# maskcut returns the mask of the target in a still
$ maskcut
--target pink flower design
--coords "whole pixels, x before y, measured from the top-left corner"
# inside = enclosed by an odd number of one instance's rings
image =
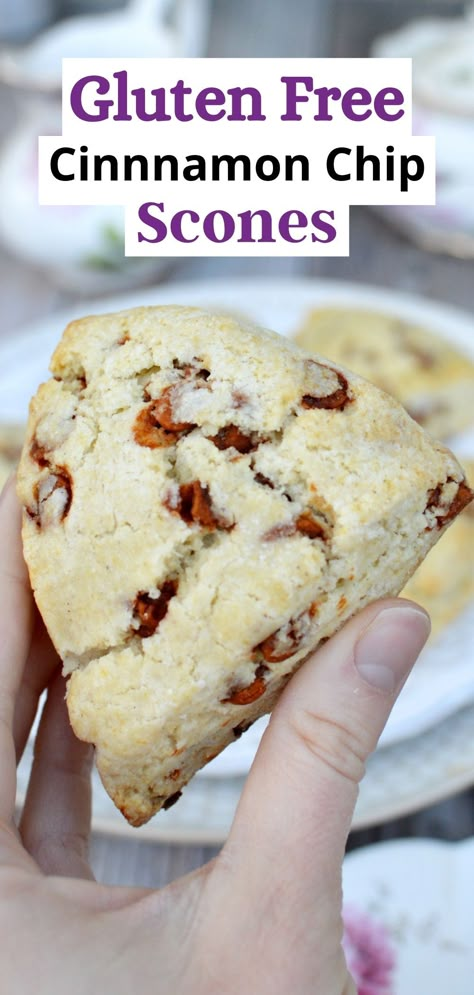
[[[344,928],[343,947],[349,969],[357,986],[358,995],[394,995],[393,982],[393,974],[396,961],[394,948],[388,931],[381,923],[373,921],[363,912],[354,908],[345,908],[343,912]]]

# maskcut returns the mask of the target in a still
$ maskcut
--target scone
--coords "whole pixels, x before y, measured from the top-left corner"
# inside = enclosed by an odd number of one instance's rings
[[[474,549],[474,510],[472,504],[462,514],[458,516],[441,540],[428,554],[402,592],[403,596],[419,603],[427,610],[431,617],[432,627],[432,637],[436,638],[446,625],[455,619],[474,600],[474,571],[472,553]],[[469,479],[474,482],[474,461],[466,460],[465,466]]]
[[[296,334],[296,342],[309,351],[325,355],[365,377],[398,399],[413,417],[436,438],[445,438],[474,424],[474,363],[465,355],[442,339],[423,328],[411,324],[391,315],[365,310],[331,307],[315,309],[307,315],[303,325]]]
[[[378,596],[397,594],[433,543],[471,497],[460,466],[448,451],[430,439],[397,402],[368,383],[323,359],[311,357],[287,340],[234,319],[189,308],[158,307],[87,318],[69,325],[51,361],[52,379],[41,386],[31,404],[27,438],[19,472],[19,494],[24,507],[24,550],[38,604],[68,676],[67,704],[75,734],[96,745],[98,768],[107,791],[132,825],[139,825],[175,800],[192,775],[271,707],[291,674],[314,647],[337,630],[343,621]]]

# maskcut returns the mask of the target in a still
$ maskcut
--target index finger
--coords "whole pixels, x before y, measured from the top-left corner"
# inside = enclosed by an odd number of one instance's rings
[[[0,567],[0,820],[13,825],[16,788],[16,757],[13,733],[13,725],[15,704],[31,640],[34,614],[34,605],[27,572],[22,553],[20,532],[21,526],[21,512],[15,493],[14,479],[10,479],[0,497],[0,548],[1,552]]]

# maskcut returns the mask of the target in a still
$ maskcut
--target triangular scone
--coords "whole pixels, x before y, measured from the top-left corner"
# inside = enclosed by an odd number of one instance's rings
[[[322,359],[311,357],[287,340],[234,319],[189,308],[158,307],[87,318],[69,325],[51,361],[52,380],[41,386],[31,405],[27,437],[19,474],[19,493],[24,506],[24,549],[38,605],[69,677],[67,702],[75,734],[96,745],[98,768],[107,791],[132,825],[139,825],[175,800],[193,774],[272,706],[290,674],[317,644],[363,606],[377,597],[396,594],[450,521],[471,498],[462,470],[452,455],[426,435],[397,402],[372,385]]]

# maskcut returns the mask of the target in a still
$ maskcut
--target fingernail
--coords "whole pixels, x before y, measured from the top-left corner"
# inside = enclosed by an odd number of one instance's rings
[[[360,675],[367,684],[382,691],[393,694],[401,688],[426,641],[430,631],[430,617],[420,608],[401,604],[382,610],[357,640],[354,652],[355,665]]]

